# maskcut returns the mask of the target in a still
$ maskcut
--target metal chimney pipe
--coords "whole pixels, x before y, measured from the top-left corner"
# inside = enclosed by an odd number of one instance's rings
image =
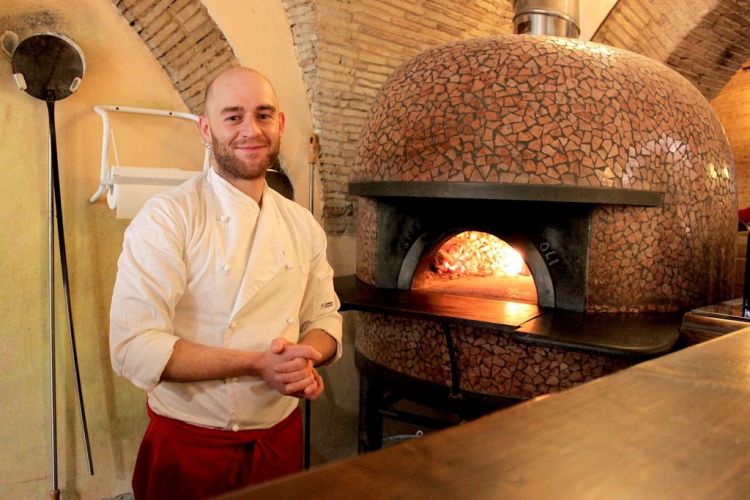
[[[572,38],[578,38],[580,33],[579,20],[579,0],[513,0],[514,16],[513,21],[515,34],[550,35]]]

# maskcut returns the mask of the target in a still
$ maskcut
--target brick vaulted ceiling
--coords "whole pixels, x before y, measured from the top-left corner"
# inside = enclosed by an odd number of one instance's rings
[[[321,146],[318,168],[322,179],[324,203],[323,214],[324,224],[329,234],[354,234],[354,200],[345,193],[357,146],[373,96],[395,68],[422,50],[450,41],[512,32],[512,8],[509,0],[323,0],[281,0],[287,14]],[[595,35],[594,41],[637,52],[667,64],[693,82],[708,99],[713,98],[750,55],[750,0],[620,0]],[[226,39],[199,0],[111,0],[160,62],[187,105],[193,112],[201,111],[204,88],[214,75],[238,62]]]
[[[651,0],[620,0],[595,36],[594,41],[639,53],[666,64],[680,73],[690,81],[709,99],[713,99],[741,66],[750,56],[750,0],[668,0],[656,2]]]
[[[200,0],[111,0],[148,47],[167,73],[174,86],[190,110],[195,113],[201,112],[204,92],[207,85],[215,75],[228,68],[239,64],[225,37],[210,16]]]

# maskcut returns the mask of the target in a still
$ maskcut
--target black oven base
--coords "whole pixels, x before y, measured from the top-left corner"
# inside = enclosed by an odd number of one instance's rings
[[[422,426],[437,430],[468,421],[525,400],[517,397],[485,395],[462,390],[456,391],[449,387],[431,383],[397,372],[372,361],[356,350],[355,355],[355,363],[360,375],[358,439],[358,453],[364,453],[382,448],[383,436],[383,423],[385,418]],[[397,404],[403,401],[410,401],[440,411],[439,419],[429,412],[406,411],[396,408]]]

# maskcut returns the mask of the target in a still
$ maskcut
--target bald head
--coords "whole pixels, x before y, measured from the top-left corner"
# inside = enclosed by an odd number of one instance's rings
[[[203,141],[212,151],[212,165],[217,173],[234,184],[258,201],[261,195],[266,171],[276,163],[280,149],[280,144],[284,129],[285,117],[279,109],[276,93],[267,78],[257,71],[242,67],[236,67],[223,72],[212,81],[206,92],[203,115],[199,117],[199,128]]]
[[[207,116],[216,95],[229,88],[234,88],[239,85],[260,86],[267,86],[273,98],[273,105],[278,109],[278,101],[276,93],[270,81],[261,73],[251,68],[243,67],[234,67],[222,72],[211,81],[207,87],[205,93],[203,107],[203,114]]]

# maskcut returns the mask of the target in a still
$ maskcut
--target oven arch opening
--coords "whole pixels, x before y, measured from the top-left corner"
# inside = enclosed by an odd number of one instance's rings
[[[544,307],[555,307],[555,296],[553,282],[544,259],[535,246],[522,235],[510,234],[499,234],[472,227],[456,227],[444,232],[437,237],[426,232],[417,237],[403,259],[398,278],[398,289],[420,289],[458,295],[477,295],[500,300],[532,302]],[[536,301],[526,292],[514,294],[497,288],[503,286],[504,278],[492,277],[483,281],[481,277],[476,281],[477,290],[473,288],[475,284],[466,281],[447,284],[443,286],[434,279],[434,273],[429,287],[425,287],[425,273],[430,273],[430,266],[434,267],[435,257],[443,250],[439,260],[444,256],[446,242],[454,247],[457,241],[467,241],[466,233],[478,233],[480,239],[484,242],[495,239],[502,245],[508,245],[520,254],[530,275],[529,279],[536,294]],[[481,281],[490,286],[482,290]]]

